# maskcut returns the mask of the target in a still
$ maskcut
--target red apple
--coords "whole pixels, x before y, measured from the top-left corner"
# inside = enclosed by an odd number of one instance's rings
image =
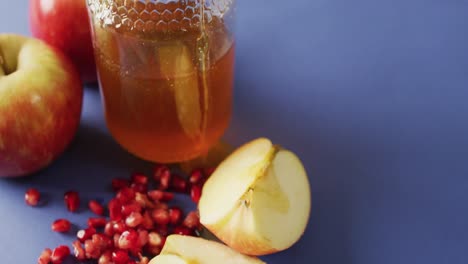
[[[84,83],[91,83],[97,81],[96,67],[94,58],[89,17],[86,5],[86,0],[30,0],[30,8],[29,12],[31,33],[35,37],[41,39],[65,53],[72,61],[77,68]]]
[[[83,90],[77,70],[62,52],[40,40],[34,38],[12,34],[0,34],[0,177],[10,177],[30,175],[46,167],[59,157],[71,142],[75,135],[80,121],[83,99]]]

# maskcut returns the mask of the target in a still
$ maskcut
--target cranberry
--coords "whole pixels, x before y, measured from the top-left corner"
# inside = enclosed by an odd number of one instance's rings
[[[104,207],[98,202],[94,200],[90,200],[92,201],[89,201],[88,206],[89,208],[94,214],[102,216],[103,214],[104,216]]]
[[[49,264],[51,260],[52,252],[52,250],[50,248],[46,248],[41,254],[38,259],[38,264]]]
[[[70,231],[71,227],[71,222],[65,219],[58,219],[53,222],[51,228],[53,231],[58,232],[64,233]]]
[[[39,201],[41,196],[39,191],[38,190],[34,188],[31,188],[27,190],[25,194],[25,200],[26,204],[33,207],[38,205]]]
[[[52,253],[51,258],[51,262],[54,264],[61,264],[70,254],[70,250],[68,246],[64,245],[59,245],[61,246],[56,247]]]
[[[71,212],[75,212],[79,209],[80,203],[80,198],[78,192],[74,191],[69,191],[64,194],[64,198],[67,209]]]
[[[89,218],[87,223],[89,227],[98,228],[104,227],[105,226],[107,222],[106,218]]]

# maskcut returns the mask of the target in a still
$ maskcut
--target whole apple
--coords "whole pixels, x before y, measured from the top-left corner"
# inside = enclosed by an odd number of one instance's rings
[[[62,52],[40,40],[34,38],[12,34],[0,34],[0,177],[12,177],[30,175],[46,167],[59,157],[71,142],[75,135],[80,121],[83,99],[83,88],[77,71],[70,61]]]
[[[30,8],[29,13],[31,33],[35,37],[43,40],[49,44],[59,49],[68,56],[77,68],[84,83],[95,83],[97,80],[97,75],[92,43],[90,23],[86,5],[86,0],[30,0]]]

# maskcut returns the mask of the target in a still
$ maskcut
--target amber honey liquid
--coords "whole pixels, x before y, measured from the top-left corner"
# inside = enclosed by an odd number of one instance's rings
[[[94,26],[96,59],[107,125],[111,133],[118,143],[131,153],[146,160],[157,162],[178,162],[188,160],[202,155],[220,139],[228,125],[231,116],[234,62],[234,42],[220,19],[211,19],[205,30],[197,26],[188,26],[182,30],[180,26],[168,24],[163,28],[149,22],[143,25],[111,26],[103,24],[102,20],[94,19]]]

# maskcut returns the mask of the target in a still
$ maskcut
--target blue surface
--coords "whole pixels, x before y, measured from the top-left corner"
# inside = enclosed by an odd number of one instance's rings
[[[309,173],[313,192],[313,208],[310,224],[302,240],[288,251],[264,258],[269,263],[353,263],[360,264],[431,263],[468,264],[468,103],[468,0],[357,0],[301,0],[289,1],[257,0],[239,2],[237,70],[234,119],[226,137],[231,142],[239,144],[259,136],[267,136],[298,153],[304,162]],[[76,140],[64,156],[46,171],[23,180],[0,180],[2,223],[0,242],[3,263],[34,263],[37,256],[44,247],[70,242],[70,237],[52,233],[48,228],[52,220],[63,215],[83,224],[87,214],[72,215],[64,212],[61,198],[63,189],[75,187],[87,197],[107,198],[101,193],[110,178],[118,175],[125,176],[133,170],[149,169],[150,165],[130,156],[119,148],[109,136],[104,125],[98,90],[87,86],[82,124]],[[27,1],[0,1],[0,32],[29,33],[27,22]],[[23,206],[23,192],[30,185],[47,191],[52,199],[48,206],[38,209]]]

